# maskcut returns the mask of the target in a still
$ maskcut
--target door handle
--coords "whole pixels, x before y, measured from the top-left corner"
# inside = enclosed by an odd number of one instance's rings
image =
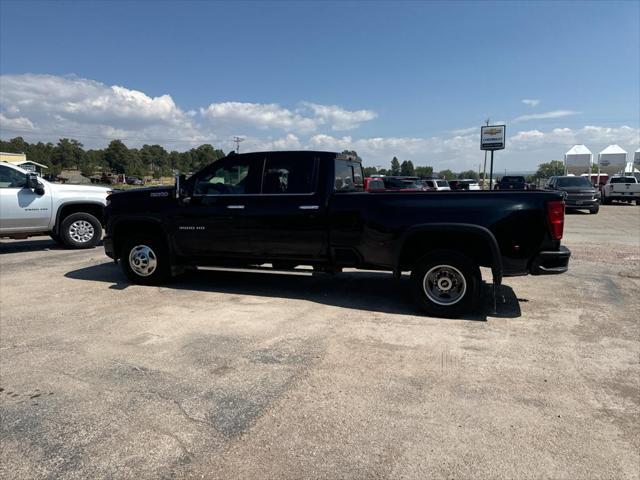
[[[320,206],[316,205],[302,205],[298,207],[300,208],[298,209],[305,210],[318,210]]]
[[[245,207],[245,205],[229,205],[228,204],[227,209],[244,209]]]

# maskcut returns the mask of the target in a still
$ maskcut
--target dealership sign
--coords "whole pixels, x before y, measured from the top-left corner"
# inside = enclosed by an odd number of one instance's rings
[[[494,125],[492,126],[481,126],[481,150],[498,150],[505,148],[506,125]]]

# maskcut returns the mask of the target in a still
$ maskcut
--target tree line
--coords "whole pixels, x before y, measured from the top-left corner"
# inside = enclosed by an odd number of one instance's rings
[[[390,168],[364,167],[364,174],[368,177],[372,175],[407,176],[425,178],[437,176],[437,177],[449,180],[452,179],[478,179],[478,173],[472,170],[458,172],[454,172],[449,169],[442,170],[438,172],[434,172],[433,166],[415,166],[411,160],[405,160],[400,162],[398,158],[394,156],[391,161]],[[346,153],[356,153],[354,152],[345,152]]]
[[[173,171],[193,172],[225,156],[224,152],[207,143],[183,152],[165,150],[162,146],[145,144],[140,148],[129,148],[120,140],[112,140],[105,149],[85,149],[82,143],[74,139],[62,138],[56,144],[39,142],[35,143],[28,143],[21,136],[6,141],[0,140],[0,151],[10,153],[26,153],[27,159],[48,166],[47,174],[58,175],[62,170],[77,169],[87,176],[102,172],[122,173],[132,176],[152,176],[156,178],[173,175]]]
[[[120,140],[112,140],[106,148],[85,150],[82,143],[74,139],[62,138],[55,144],[48,142],[27,143],[22,137],[16,137],[6,141],[0,139],[0,151],[11,153],[26,153],[27,159],[48,166],[47,174],[58,175],[62,170],[77,169],[87,176],[102,172],[122,173],[132,176],[152,176],[156,178],[173,175],[173,171],[194,172],[225,156],[224,151],[209,144],[204,144],[183,152],[165,150],[160,144],[144,145],[140,148],[129,148]],[[416,176],[422,178],[437,176],[449,180],[459,178],[478,179],[478,173],[473,170],[457,172],[447,169],[435,172],[432,166],[415,166],[411,160],[400,161],[395,155],[391,160],[389,168],[364,167],[364,175]],[[535,174],[526,177],[529,182],[564,174],[564,165],[562,161],[553,161],[540,164]],[[356,151],[346,150],[342,153],[351,155],[362,161]]]

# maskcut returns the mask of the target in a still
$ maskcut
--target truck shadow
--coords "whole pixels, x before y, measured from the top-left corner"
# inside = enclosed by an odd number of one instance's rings
[[[0,241],[0,255],[5,254],[52,250],[68,250],[70,251],[74,250],[59,244],[53,240],[48,237],[36,240],[32,239],[12,241]],[[102,241],[100,241],[94,248],[98,248],[102,246]]]
[[[49,250],[61,250],[64,248],[48,237],[43,239],[33,240],[5,241],[0,242],[0,255],[5,254]]]
[[[207,292],[305,300],[326,305],[374,312],[416,316],[424,315],[414,304],[409,293],[409,276],[404,274],[400,280],[394,280],[389,272],[350,271],[331,276],[326,274],[312,275],[302,275],[283,272],[268,272],[213,270],[199,270],[187,272],[168,283],[165,288],[203,292]],[[490,285],[483,283],[483,300],[478,312],[464,317],[458,320],[485,321],[490,317],[497,318],[516,318],[521,316],[519,301],[514,292],[509,286],[504,285],[500,287],[498,298],[497,313],[493,313],[493,304]],[[113,263],[104,263],[67,272],[64,277],[77,280],[105,282],[111,284],[109,288],[120,290],[130,287],[126,278],[117,265]]]

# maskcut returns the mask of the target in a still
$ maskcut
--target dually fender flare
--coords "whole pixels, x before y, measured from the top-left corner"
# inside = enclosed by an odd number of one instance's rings
[[[399,241],[395,258],[396,263],[395,267],[396,271],[400,269],[400,260],[403,248],[407,239],[413,234],[427,232],[447,232],[472,233],[479,236],[485,240],[490,248],[491,258],[491,267],[494,285],[500,285],[502,280],[503,270],[502,259],[497,241],[492,232],[488,229],[479,225],[460,223],[450,223],[436,223],[420,224],[412,226],[404,232]]]

